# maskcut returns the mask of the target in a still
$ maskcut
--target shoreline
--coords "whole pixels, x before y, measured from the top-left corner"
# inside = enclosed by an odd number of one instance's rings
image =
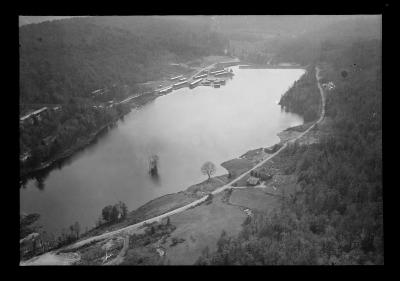
[[[225,169],[226,169],[229,176],[230,172],[229,169],[223,164],[237,160],[247,160],[246,156],[255,151],[262,150],[264,154],[261,159],[258,159],[252,163],[250,167],[237,174],[233,177],[229,177],[227,182],[216,187],[205,195],[212,194],[228,185],[238,181],[241,177],[261,164],[265,161],[267,161],[284,149],[287,145],[289,143],[298,138],[300,138],[304,135],[324,118],[325,113],[323,110],[319,119],[301,124],[287,128],[276,134],[280,139],[280,141],[268,147],[263,147],[249,150],[243,154],[236,158],[225,161],[219,164]],[[140,224],[146,224],[146,221],[158,221],[157,217],[162,217],[170,213],[176,212],[180,209],[190,208],[197,201],[204,201],[204,194],[201,197],[193,196],[191,202],[186,203],[186,205],[176,207],[165,210],[162,212],[155,214],[149,218],[146,218],[146,213],[140,214],[142,218],[126,224],[124,226],[115,224],[115,228],[108,226],[100,233],[94,233],[88,236],[85,236],[74,243],[79,245],[80,241],[94,239],[97,237],[111,234],[113,232],[117,232],[121,229],[134,226]],[[188,193],[189,189],[207,182],[207,180],[200,183],[192,185],[181,191],[160,196],[149,201],[128,213],[128,217],[134,213],[139,212],[158,200],[160,200],[165,197]],[[291,136],[286,138],[281,135],[286,132]],[[214,179],[220,177],[227,176],[226,174],[213,177],[210,179]],[[73,244],[65,246],[69,249]],[[319,83],[318,78],[316,83]],[[265,152],[265,150],[269,151],[271,152]]]
[[[79,143],[75,143],[72,147],[62,152],[58,155],[52,159],[45,162],[34,168],[22,170],[20,168],[20,174],[19,178],[20,182],[20,187],[27,181],[35,177],[35,174],[46,171],[46,169],[52,170],[58,165],[62,164],[62,162],[73,156],[80,151],[84,149],[94,142],[101,133],[109,127],[111,127],[116,124],[119,120],[130,113],[131,113],[131,109],[130,111],[124,114],[119,115],[115,120],[108,123],[104,125],[83,140]],[[174,88],[171,92],[161,93],[160,94],[159,89],[153,89],[149,92],[145,93],[141,95],[133,96],[128,97],[121,101],[116,104],[118,104],[125,101],[130,104],[136,101],[136,103],[130,108],[139,108],[161,96],[163,96],[173,92],[175,90]],[[202,67],[196,70],[192,68],[191,70],[181,75],[189,75],[188,81],[202,71],[224,62],[225,61],[218,61]],[[155,84],[159,84],[160,81],[149,81]],[[163,81],[167,81],[170,79],[166,77]]]
[[[276,64],[259,64],[242,62],[241,63],[239,66],[239,69],[306,69],[307,66],[305,66],[298,64],[286,64],[282,65]]]
[[[88,231],[88,236],[84,235],[79,240],[74,242],[74,243],[55,250],[60,251],[82,241],[111,233],[120,229],[142,223],[157,217],[162,216],[193,204],[194,202],[202,199],[204,195],[212,194],[219,189],[235,181],[263,162],[270,158],[283,148],[282,146],[291,140],[284,140],[280,137],[280,141],[266,148],[263,147],[249,150],[240,156],[226,161],[219,164],[230,174],[229,169],[222,164],[227,162],[245,158],[249,154],[254,151],[260,150],[264,151],[265,149],[274,150],[273,152],[265,153],[263,157],[257,160],[251,159],[252,165],[241,172],[230,177],[225,174],[213,177],[210,179],[213,180],[223,177],[227,177],[227,181],[223,182],[221,181],[219,185],[213,187],[206,192],[200,190],[200,195],[190,190],[199,185],[201,189],[202,184],[207,183],[207,180],[190,186],[180,191],[163,195],[155,198],[149,201],[135,209],[129,212],[127,217],[133,217],[133,219],[127,219],[113,225],[104,225],[104,228],[98,227],[92,229]],[[315,122],[305,123],[301,124],[287,128],[276,134],[279,136],[282,132],[289,131],[297,131],[303,132]],[[159,210],[156,208],[166,207],[162,205],[154,206],[151,205],[157,205],[161,201],[172,197],[172,206]],[[143,105],[149,101],[166,94],[159,94],[156,92],[152,92],[152,97],[144,102]],[[176,202],[175,198],[179,196],[186,196],[184,202]],[[207,66],[211,68],[214,64]],[[142,97],[141,95],[136,98]]]
[[[20,171],[20,181],[29,180],[35,173],[39,173],[48,169],[52,169],[74,155],[76,153],[88,146],[96,140],[99,135],[114,125],[120,118],[125,115],[118,116],[118,120],[110,122],[102,126],[97,130],[88,136],[85,140],[75,144],[73,147],[61,153],[56,157],[43,163],[37,167],[24,171]]]
[[[161,216],[199,200],[204,196],[211,194],[216,190],[234,181],[266,159],[271,157],[287,143],[299,134],[295,134],[289,139],[284,139],[279,136],[284,132],[292,132],[303,133],[316,122],[314,121],[286,128],[276,134],[280,137],[280,141],[268,147],[262,147],[254,149],[250,149],[239,156],[225,161],[218,164],[225,169],[227,173],[209,178],[211,182],[207,180],[191,185],[180,191],[163,195],[152,199],[128,213],[126,220],[112,225],[104,225],[104,228],[100,227],[94,228],[88,231],[89,235],[82,236],[82,238],[74,243],[114,231],[145,221],[154,217]],[[231,177],[228,177],[231,171],[226,163],[237,161],[248,161],[244,164],[248,168],[239,168],[240,172]],[[260,160],[259,155],[251,156],[253,152],[260,150],[272,150],[272,152],[265,152]],[[220,180],[220,184],[217,184],[212,187],[204,188],[207,183],[213,184]],[[226,177],[226,181],[224,183],[219,179]],[[174,206],[167,208],[162,208],[169,204]],[[169,199],[168,198],[172,199],[165,204],[163,201]],[[65,246],[69,247],[70,245]]]

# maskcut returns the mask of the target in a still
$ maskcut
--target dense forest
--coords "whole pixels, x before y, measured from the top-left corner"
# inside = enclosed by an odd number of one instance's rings
[[[20,162],[20,171],[22,175],[37,167],[42,163],[53,159],[62,153],[74,150],[74,146],[85,142],[96,134],[100,128],[107,126],[131,110],[127,104],[119,104],[113,107],[104,107],[88,106],[77,103],[72,98],[69,103],[64,106],[62,110],[55,111],[50,109],[45,113],[41,115],[41,120],[34,118],[32,122],[27,122],[20,125],[20,152],[30,152],[30,156],[25,162]]]
[[[282,153],[291,156],[293,169],[288,169],[287,173],[297,175],[297,183],[301,188],[292,197],[285,197],[278,208],[272,214],[256,213],[254,217],[245,221],[243,229],[238,237],[228,237],[224,231],[218,242],[217,251],[212,253],[206,249],[197,264],[232,265],[318,264],[384,264],[383,235],[382,164],[382,110],[381,49],[379,40],[360,39],[344,44],[326,45],[319,62],[324,64],[324,77],[335,83],[336,88],[327,95],[326,116],[332,120],[331,135],[323,138],[319,143],[306,146],[292,145]]]
[[[159,78],[170,62],[192,59],[211,54],[223,54],[227,41],[211,29],[206,19],[204,21],[165,17],[88,17],[80,18],[66,19],[23,26],[19,28],[20,54],[20,97],[21,103],[58,103],[67,102],[70,97],[88,97],[93,90],[110,86],[115,84],[127,85],[134,90],[137,83]]]
[[[281,97],[279,104],[287,111],[293,112],[303,116],[305,122],[309,122],[315,120],[319,117],[320,113],[321,98],[317,84],[315,73],[315,69],[314,65],[310,65],[307,69],[306,73],[298,80],[294,83],[292,87]]]
[[[209,18],[165,17],[146,16],[140,17],[89,17],[66,19],[21,26],[19,30],[20,52],[20,112],[31,111],[45,105],[49,109],[40,119],[36,118],[31,122],[20,122],[20,156],[29,155],[28,159],[20,163],[22,174],[62,154],[87,141],[100,129],[130,110],[126,105],[120,105],[110,108],[103,103],[120,100],[138,91],[138,84],[165,76],[171,67],[170,63],[196,59],[208,55],[222,54],[227,43],[226,39],[211,30]],[[103,92],[95,97],[92,92],[99,89]],[[50,108],[60,106],[60,110],[56,112]]]
[[[327,55],[337,47],[341,47],[344,43],[350,46],[354,39],[381,39],[381,22],[379,16],[349,16],[315,16],[311,17],[307,16],[266,17],[251,16],[243,17],[235,17],[229,16],[219,19],[220,30],[223,31],[230,40],[230,45],[229,52],[244,61],[257,64],[288,62],[294,62],[304,65],[312,64],[321,59],[322,54]]]
[[[351,48],[352,43],[358,40],[368,40],[372,39],[381,40],[381,21],[379,16],[357,16],[348,18],[323,26],[316,25],[320,28],[312,29],[297,37],[286,39],[275,39],[267,45],[267,49],[271,49],[275,52],[274,61],[295,62],[305,65],[324,60],[324,56],[328,56],[331,54],[336,55],[337,49],[343,49],[344,46]],[[336,60],[340,61],[342,57],[335,57]],[[332,59],[331,62],[335,63]]]
[[[283,171],[287,175],[295,175],[299,189],[291,196],[284,196],[280,201],[280,206],[271,213],[255,212],[252,218],[247,218],[239,235],[231,238],[223,231],[214,252],[205,251],[196,264],[206,265],[384,264],[382,176],[382,109],[381,42],[375,23],[362,20],[337,23],[329,29],[324,27],[305,32],[299,26],[294,37],[257,40],[257,32],[252,33],[219,24],[222,31],[231,30],[230,37],[249,42],[253,49],[246,45],[239,53],[250,61],[266,63],[273,56],[275,62],[288,61],[310,66],[300,80],[295,83],[281,99],[280,104],[288,110],[303,115],[305,122],[316,120],[320,113],[320,97],[315,77],[315,64],[320,66],[325,80],[334,82],[335,88],[326,95],[326,116],[329,120],[330,135],[322,136],[318,143],[302,146],[297,143],[288,146],[280,155],[287,156],[289,169]],[[20,152],[31,151],[31,157],[21,165],[21,171],[28,170],[84,141],[128,111],[129,107],[123,105],[107,108],[95,107],[89,96],[91,91],[101,88],[118,88],[104,99],[123,98],[125,85],[132,89],[139,83],[159,77],[168,63],[188,60],[205,55],[223,53],[228,40],[219,34],[215,22],[208,17],[201,17],[191,20],[186,17],[163,18],[159,17],[91,17],[33,24],[20,27],[20,104],[46,103],[63,105],[61,111],[50,110],[39,120],[20,125]],[[33,214],[20,218],[21,238],[36,230],[31,226],[40,216]],[[71,226],[59,240],[60,246],[79,238],[79,226]],[[102,213],[104,221],[114,221],[118,215],[112,206],[107,206]]]

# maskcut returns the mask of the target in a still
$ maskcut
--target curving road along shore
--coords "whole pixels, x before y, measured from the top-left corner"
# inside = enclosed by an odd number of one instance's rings
[[[163,214],[136,224],[131,225],[117,230],[92,237],[86,239],[75,243],[62,249],[64,250],[71,250],[92,242],[105,239],[118,234],[123,234],[138,230],[146,224],[152,223],[163,219],[169,216],[182,212],[203,202],[207,199],[208,196],[205,196],[191,203]],[[252,171],[258,168],[274,157],[287,147],[289,144],[294,142],[306,134],[315,127],[315,125],[319,123],[324,119],[325,115],[325,95],[322,88],[320,84],[320,69],[316,66],[316,75],[317,83],[321,96],[322,109],[320,118],[311,126],[305,131],[295,138],[285,143],[279,150],[272,154],[249,170],[238,177],[229,183],[217,189],[212,192],[213,195],[217,194],[225,190],[225,189],[234,188],[232,185],[240,180],[247,175]],[[50,255],[57,255],[58,250],[53,252],[46,253],[41,256],[34,258],[25,262],[21,262],[20,265],[23,265],[46,264],[39,261],[42,256],[48,257]]]

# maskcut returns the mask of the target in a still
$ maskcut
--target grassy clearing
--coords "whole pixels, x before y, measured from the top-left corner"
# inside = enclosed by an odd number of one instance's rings
[[[257,148],[259,149],[250,150],[244,154],[239,157],[240,158],[244,158],[250,160],[252,159],[261,153],[262,153],[263,149],[264,148]]]
[[[240,156],[241,159],[245,159],[250,161],[255,164],[265,159],[265,157],[269,155],[265,150],[264,148],[260,148],[252,150],[251,150]]]
[[[235,178],[254,167],[255,164],[251,161],[247,159],[237,158],[222,163],[221,166],[228,170],[231,179]]]
[[[83,239],[94,236],[100,235],[104,233],[119,229],[142,221],[162,214],[177,208],[181,207],[190,203],[196,200],[197,198],[194,194],[182,192],[177,192],[179,193],[168,194],[150,201],[144,205],[133,211],[128,214],[126,219],[120,222],[111,225],[107,224],[100,226],[89,231],[89,232],[80,238]]]
[[[314,124],[314,122],[306,122],[308,123],[304,123],[304,124],[292,127],[290,127],[284,131],[290,131],[303,132],[307,130],[308,128]]]
[[[189,193],[193,194],[197,197],[201,198],[202,197],[208,193],[213,191],[218,188],[228,183],[230,180],[227,175],[221,175],[223,176],[214,177],[204,181],[198,184],[193,185],[186,189],[185,193]]]
[[[107,242],[97,243],[92,244],[87,247],[83,247],[77,252],[80,254],[81,258],[77,265],[102,265],[104,262],[104,258],[107,253],[108,259],[106,260],[111,260],[117,256],[123,247],[123,240],[119,237],[107,240]]]
[[[145,233],[137,235],[138,234],[131,235],[129,238],[129,247],[124,258],[124,261],[120,264],[125,265],[153,265],[162,264],[164,259],[157,253],[157,248],[165,248],[166,241],[170,237],[171,233],[175,231],[176,226],[168,222],[168,220],[165,220],[161,223],[155,223],[150,225],[145,229]],[[182,242],[178,239],[173,241],[176,243]]]
[[[243,189],[234,189],[230,197],[229,203],[235,205],[240,206],[254,210],[260,211],[264,211],[268,212],[278,206],[279,202],[278,197],[267,194],[264,190],[251,187]]]
[[[139,222],[162,214],[177,208],[181,207],[190,203],[196,200],[196,197],[189,193],[183,192],[177,192],[179,193],[170,194],[157,198],[147,203],[141,207],[131,212],[128,216],[128,220]]]
[[[166,248],[167,256],[166,254],[167,262],[171,264],[180,264],[184,265],[193,264],[201,254],[204,248],[208,246],[210,250],[214,250],[223,229],[230,235],[235,235],[239,233],[242,224],[247,215],[237,207],[228,205],[222,202],[222,194],[218,194],[213,199],[211,204],[204,204],[197,207],[175,215],[171,216],[171,222],[177,227],[173,234],[178,239],[185,239],[184,242],[178,244],[172,247],[168,246]],[[168,245],[171,243],[165,243]]]
[[[293,139],[297,137],[301,134],[301,132],[294,130],[286,130],[277,134],[280,139],[280,143],[284,143]]]

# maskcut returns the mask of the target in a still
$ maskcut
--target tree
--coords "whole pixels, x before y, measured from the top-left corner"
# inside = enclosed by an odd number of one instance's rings
[[[102,211],[102,215],[103,219],[107,222],[110,222],[112,217],[112,214],[113,206],[109,205],[105,207],[104,207]]]
[[[39,226],[32,225],[38,220],[39,220],[40,216],[39,214],[34,213],[32,214],[24,215],[20,215],[20,238],[23,238],[32,233],[37,231],[37,230]]]
[[[206,162],[205,162],[201,168],[201,170],[202,174],[207,175],[209,180],[212,174],[213,175],[216,171],[216,167],[212,162],[208,161]]]
[[[74,224],[69,227],[70,233],[68,236],[68,240],[73,240],[75,236],[75,226]]]
[[[155,233],[155,229],[154,226],[151,226],[150,231],[150,235],[153,235]]]
[[[127,215],[128,211],[127,207],[125,203],[120,201],[119,203],[121,214],[121,219],[125,218]]]
[[[118,220],[119,214],[119,210],[117,206],[118,205],[113,205],[115,206],[112,206],[110,213],[109,221],[110,220],[112,222],[114,222]]]
[[[80,231],[80,224],[77,222],[75,222],[74,226],[74,230],[76,234],[76,239],[80,238],[79,237]]]

